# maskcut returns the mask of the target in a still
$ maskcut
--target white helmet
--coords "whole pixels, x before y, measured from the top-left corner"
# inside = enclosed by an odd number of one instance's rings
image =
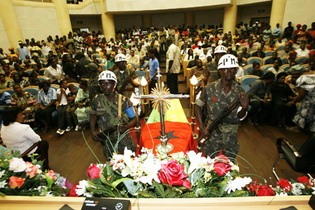
[[[221,45],[219,47],[218,45],[215,49],[215,50],[214,54],[221,53],[225,53],[226,55],[227,52],[225,47]]]
[[[117,54],[115,58],[115,64],[116,62],[127,61],[126,58],[127,57],[123,54]]]
[[[239,67],[237,58],[234,55],[230,54],[225,54],[227,55],[223,55],[220,59],[218,63],[218,69],[231,68],[237,68]]]
[[[98,81],[103,80],[111,80],[116,82],[114,83],[117,83],[117,79],[115,74],[111,71],[107,70],[103,71],[99,74],[99,76]]]

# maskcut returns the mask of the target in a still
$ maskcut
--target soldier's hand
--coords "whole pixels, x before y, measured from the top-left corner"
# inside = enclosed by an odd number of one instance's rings
[[[242,93],[239,95],[240,103],[243,109],[247,109],[249,104],[249,99],[247,94],[246,93]]]

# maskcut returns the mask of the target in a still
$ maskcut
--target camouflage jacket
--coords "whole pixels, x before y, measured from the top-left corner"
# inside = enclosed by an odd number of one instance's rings
[[[88,83],[89,93],[90,101],[92,101],[97,94],[99,94],[98,78],[98,74],[95,74],[97,75],[93,77],[93,76],[90,77]]]
[[[126,68],[124,72],[122,74],[119,69],[115,70],[114,73],[115,74],[117,79],[117,83],[116,90],[120,90],[120,89],[122,86],[124,82],[129,76],[130,75],[134,75],[130,77],[134,79],[138,77],[137,76],[134,70],[130,69],[131,68]],[[125,89],[129,88],[133,88],[133,86],[130,81],[125,88]]]
[[[221,112],[223,110],[231,103],[238,98],[238,97],[240,93],[245,92],[243,88],[235,81],[233,81],[230,92],[226,95],[223,90],[222,87],[221,80],[223,79],[220,79],[206,86],[202,91],[200,98],[196,100],[196,104],[201,107],[203,107],[206,103],[207,105],[207,112],[208,114],[207,118],[210,124],[214,119],[216,119]],[[227,117],[228,118],[223,120],[227,123],[223,123],[222,125],[236,124],[239,122],[239,118],[237,116],[237,108],[230,113],[231,114]]]
[[[103,94],[97,94],[94,98],[91,103],[91,107],[90,112],[92,114],[96,114],[98,117],[98,126],[101,131],[103,131],[107,129],[112,128],[116,126],[120,123],[128,123],[129,121],[129,117],[127,113],[124,111],[129,107],[130,107],[132,103],[130,102],[128,98],[122,96],[122,104],[121,119],[119,122],[118,115],[118,95],[119,95],[116,91],[114,101],[109,101],[105,95]]]

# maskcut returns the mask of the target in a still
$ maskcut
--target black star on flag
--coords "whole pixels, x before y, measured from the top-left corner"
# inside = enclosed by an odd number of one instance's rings
[[[172,131],[171,131],[167,133],[166,132],[166,136],[168,140],[172,139],[179,138],[179,137],[173,135],[173,133],[176,131],[174,130]],[[160,139],[161,137],[161,135],[156,137],[153,139]],[[160,133],[161,134],[161,130]]]

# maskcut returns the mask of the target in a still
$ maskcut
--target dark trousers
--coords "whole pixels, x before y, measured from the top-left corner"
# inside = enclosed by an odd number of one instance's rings
[[[249,116],[253,122],[263,122],[269,117],[268,115],[271,109],[271,104],[270,102],[264,103],[258,100],[252,100],[254,101],[250,101],[251,111],[250,109]],[[269,118],[268,120],[270,120]]]
[[[72,106],[68,105],[66,111],[66,117],[67,125],[69,126],[73,126],[73,122],[71,121],[74,121],[74,124],[77,125],[78,125],[78,120],[76,114],[75,115],[76,106]]]
[[[48,157],[49,143],[45,140],[41,140],[40,143],[41,145],[43,150],[39,149],[41,148],[39,146],[36,151],[33,153],[35,153],[41,156],[43,158],[44,156],[48,164],[49,162],[49,155]],[[23,161],[27,161],[31,162],[31,158],[27,156],[26,156],[22,158],[25,160]],[[38,156],[35,157],[35,158],[36,159]]]
[[[168,75],[167,73],[167,86],[172,94],[177,94],[178,92],[178,74],[173,73],[169,73]]]
[[[63,130],[67,129],[66,128],[66,113],[67,105],[59,105],[57,109],[58,124],[58,128],[62,129]]]
[[[149,85],[149,93],[151,93],[152,89],[156,87],[157,81],[158,80],[152,80]]]
[[[44,121],[47,123],[47,126],[51,126],[52,120],[52,114],[56,109],[55,105],[53,105],[45,109],[41,109],[39,108],[35,113],[35,117],[37,122],[39,122],[43,120]]]

